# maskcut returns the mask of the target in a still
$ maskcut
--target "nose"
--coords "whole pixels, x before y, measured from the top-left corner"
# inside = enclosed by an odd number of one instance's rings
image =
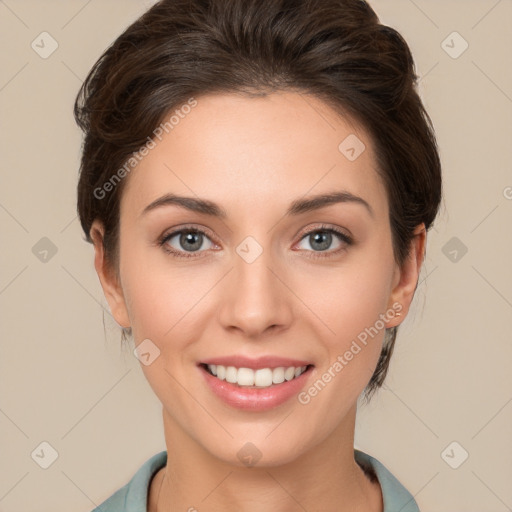
[[[234,267],[227,277],[221,293],[221,304],[218,315],[219,321],[225,329],[233,331],[238,330],[247,338],[255,339],[264,336],[267,331],[276,333],[289,327],[293,318],[292,304],[293,294],[286,286],[286,271],[272,257],[270,250],[265,250],[252,262],[235,252],[234,259]]]

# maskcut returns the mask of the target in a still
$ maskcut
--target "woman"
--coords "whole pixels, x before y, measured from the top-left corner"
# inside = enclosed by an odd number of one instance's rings
[[[131,25],[94,65],[77,98],[74,114],[85,135],[78,192],[78,211],[86,239],[94,244],[96,270],[114,318],[132,338],[146,378],[162,404],[166,451],[156,454],[137,471],[132,480],[95,510],[100,511],[333,511],[417,512],[416,500],[379,461],[353,447],[358,396],[369,398],[384,382],[399,323],[405,319],[414,294],[424,255],[427,231],[435,220],[441,197],[441,166],[432,125],[417,94],[413,60],[407,44],[395,30],[381,24],[370,6],[362,0],[162,0]]]

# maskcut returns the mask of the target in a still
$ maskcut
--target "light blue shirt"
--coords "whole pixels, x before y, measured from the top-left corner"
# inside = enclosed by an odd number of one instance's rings
[[[117,491],[109,498],[91,512],[147,512],[147,503],[149,486],[152,478],[167,463],[167,451],[162,451],[152,457],[143,464],[128,483]],[[376,459],[358,450],[354,450],[355,458],[359,465],[368,467],[373,471],[381,487],[385,512],[420,512],[416,502],[413,497],[389,471],[386,467]]]

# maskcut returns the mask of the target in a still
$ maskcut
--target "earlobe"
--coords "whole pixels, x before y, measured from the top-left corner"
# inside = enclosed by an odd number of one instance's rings
[[[130,327],[130,322],[121,285],[115,271],[106,257],[103,241],[104,233],[104,228],[100,221],[95,220],[92,225],[90,231],[90,236],[93,242],[95,254],[94,261],[94,265],[97,273],[106,299],[109,305],[111,313],[118,324],[122,327]]]
[[[421,224],[415,229],[413,238],[410,245],[408,256],[401,267],[397,267],[393,290],[390,296],[388,307],[399,313],[389,320],[386,326],[388,328],[394,327],[400,324],[407,315],[416,289],[424,257],[426,244],[426,232],[425,225]]]

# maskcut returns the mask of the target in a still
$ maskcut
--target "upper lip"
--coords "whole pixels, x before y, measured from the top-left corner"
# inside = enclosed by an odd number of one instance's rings
[[[229,356],[216,357],[200,361],[200,364],[213,365],[232,366],[238,368],[245,368],[256,369],[267,368],[290,367],[299,367],[311,365],[312,363],[308,361],[281,357],[270,355],[253,358],[240,355],[235,355]]]

